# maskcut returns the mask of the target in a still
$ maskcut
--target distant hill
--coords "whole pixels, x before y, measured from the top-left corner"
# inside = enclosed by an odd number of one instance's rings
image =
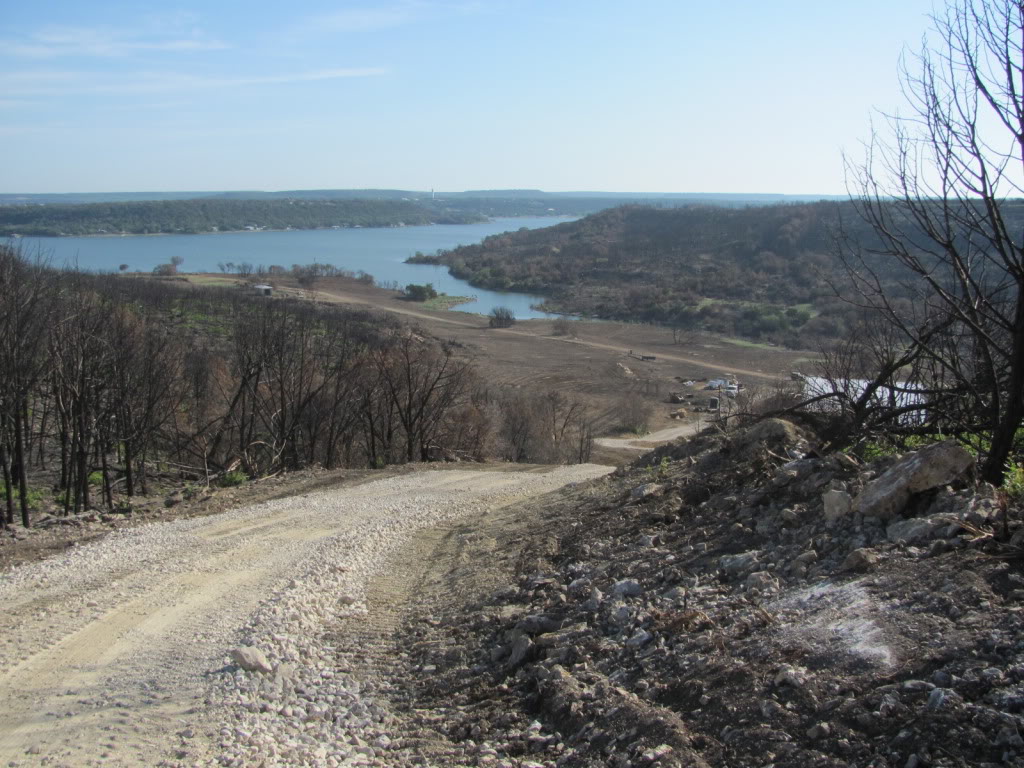
[[[662,209],[700,205],[739,208],[811,199],[773,194],[563,192],[551,193],[530,189],[442,192],[387,189],[323,189],[317,190],[188,192],[151,192],[0,195],[0,236],[13,234],[55,236],[111,233],[168,233],[221,231],[248,227],[267,228],[311,228],[329,226],[387,226],[396,224],[455,223],[502,217],[584,216],[624,205],[645,205]],[[303,204],[303,208],[287,207],[289,201]],[[339,204],[357,206],[347,213]],[[377,205],[359,207],[360,201]]]
[[[50,236],[106,234],[181,234],[252,229],[310,229],[336,227],[378,227],[440,223],[466,223],[483,219],[483,214],[422,205],[411,201],[397,200],[337,199],[265,199],[261,200],[205,198],[201,199],[123,202],[63,203],[0,206],[0,235]]]
[[[384,189],[319,189],[310,190],[257,191],[251,190],[219,191],[66,193],[26,194],[0,194],[0,205],[33,205],[160,201],[196,199],[226,199],[249,200],[292,199],[324,200],[345,199],[431,201],[534,201],[539,208],[543,202],[560,210],[566,206],[585,207],[590,212],[631,202],[659,205],[674,205],[701,202],[723,205],[759,205],[782,202],[804,202],[840,198],[824,195],[796,195],[748,193],[663,193],[592,191],[550,192],[534,189],[448,191]]]
[[[668,208],[626,205],[552,227],[491,236],[480,244],[413,258],[417,261],[448,265],[453,274],[483,288],[545,295],[547,309],[610,319],[660,323],[683,329],[700,329],[801,346],[818,338],[844,334],[849,307],[838,301],[829,283],[846,282],[846,273],[834,255],[834,238],[842,216],[847,232],[869,244],[871,234],[846,202],[812,203],[734,207],[695,204]],[[883,275],[894,265],[879,263]]]

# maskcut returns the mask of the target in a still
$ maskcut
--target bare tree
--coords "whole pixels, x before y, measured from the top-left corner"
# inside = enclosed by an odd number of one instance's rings
[[[1024,415],[1024,244],[1021,237],[1024,208],[1020,201],[1024,158],[1024,5],[1016,0],[951,0],[943,15],[935,17],[936,44],[926,42],[920,54],[905,57],[899,74],[911,112],[887,118],[889,138],[873,135],[863,163],[848,165],[853,195],[861,216],[874,228],[876,242],[843,243],[844,256],[864,305],[880,310],[902,337],[903,358],[916,366],[919,387],[934,392],[943,405],[929,409],[928,422],[975,444],[982,457],[981,476],[1000,484]]]
[[[564,463],[581,463],[589,460],[593,443],[593,420],[588,406],[582,401],[553,390],[538,392],[508,392],[497,398],[497,404],[501,414],[497,438],[499,443],[498,453],[505,460],[517,462]]]
[[[393,406],[404,435],[404,457],[406,461],[427,461],[430,457],[430,450],[449,410],[462,406],[468,383],[469,363],[454,358],[452,348],[447,346],[437,347],[411,332],[406,332],[393,339],[391,344],[376,351],[374,361],[383,389]]]
[[[45,353],[49,310],[54,300],[54,288],[42,259],[29,260],[21,252],[7,246],[0,246],[0,370],[3,374],[0,378],[0,462],[3,466],[3,476],[7,508],[3,518],[5,524],[13,523],[13,491],[17,486],[22,523],[29,528],[27,467],[31,450],[27,447],[30,436],[31,404],[39,381],[44,377],[49,361]]]
[[[499,306],[492,309],[489,316],[489,326],[492,328],[510,328],[515,324],[516,320],[513,310],[507,307]]]
[[[650,420],[653,414],[653,407],[635,394],[622,398],[617,405],[617,414],[621,428],[627,431],[641,436],[647,434],[650,430]]]

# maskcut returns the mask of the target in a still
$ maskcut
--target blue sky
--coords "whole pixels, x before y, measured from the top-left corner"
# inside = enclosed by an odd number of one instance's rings
[[[900,103],[896,66],[904,45],[916,49],[928,27],[932,1],[730,0],[401,0],[393,2],[217,1],[178,6],[168,1],[52,0],[36,3],[0,1],[0,193],[343,188],[463,189],[514,188],[672,192],[763,192],[838,194],[844,192],[842,151],[859,154],[875,109],[893,111]]]

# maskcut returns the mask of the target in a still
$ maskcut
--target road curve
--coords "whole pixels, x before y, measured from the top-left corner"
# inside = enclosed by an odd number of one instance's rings
[[[227,746],[240,751],[242,728],[233,726],[216,686],[245,674],[232,669],[227,651],[241,644],[262,642],[272,660],[290,659],[287,648],[300,647],[292,666],[301,665],[333,612],[358,609],[366,582],[386,566],[388,555],[418,531],[608,472],[612,468],[585,465],[524,471],[430,470],[264,503],[204,518],[184,519],[116,531],[104,539],[4,574],[0,583],[0,693],[0,765],[219,765]],[[266,758],[281,759],[285,749],[343,749],[283,737],[280,744],[267,737]],[[325,713],[319,727],[344,728],[355,721]],[[246,764],[263,746],[249,746],[238,764]],[[231,705],[252,704],[245,694],[231,700]],[[334,764],[348,764],[340,753]]]

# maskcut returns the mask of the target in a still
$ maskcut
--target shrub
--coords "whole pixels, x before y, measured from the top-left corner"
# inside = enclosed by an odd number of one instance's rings
[[[494,307],[490,313],[489,326],[493,328],[508,328],[514,325],[516,321],[514,313],[509,307]]]
[[[575,334],[572,321],[566,316],[559,316],[552,322],[552,329],[553,335],[560,336],[575,336]]]
[[[235,487],[245,483],[248,479],[245,473],[240,470],[233,470],[233,471],[223,474],[219,480],[219,485],[223,487]]]
[[[405,294],[410,300],[414,301],[423,302],[436,297],[438,294],[431,283],[421,285],[417,284],[408,284],[405,288]]]
[[[1018,502],[1024,500],[1024,465],[1020,464],[1010,464],[1004,476],[1003,489],[1011,501]]]
[[[29,487],[26,495],[27,503],[30,508],[37,509],[45,498],[45,494],[42,490]],[[16,486],[12,489],[13,497],[20,504],[20,489]],[[5,484],[0,483],[0,499],[6,498],[7,489]]]

